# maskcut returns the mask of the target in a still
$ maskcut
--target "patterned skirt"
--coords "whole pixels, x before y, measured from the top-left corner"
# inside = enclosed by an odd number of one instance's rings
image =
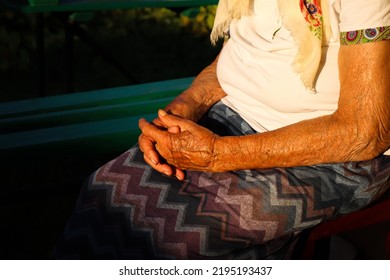
[[[333,164],[325,164],[303,167],[243,170],[233,172],[215,173],[187,171],[185,181],[179,181],[156,172],[145,163],[137,145],[100,168],[89,177],[82,189],[74,211],[55,250],[55,256],[59,259],[270,259],[284,257],[285,252],[296,233],[332,218],[361,209],[382,195],[390,186],[390,156],[380,156],[370,161]],[[200,122],[219,135],[242,135],[256,133],[239,115],[221,103],[217,103]]]

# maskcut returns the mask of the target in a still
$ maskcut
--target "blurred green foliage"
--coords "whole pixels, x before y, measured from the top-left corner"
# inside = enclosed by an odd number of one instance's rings
[[[219,51],[219,46],[213,48],[209,41],[209,33],[212,28],[216,6],[207,6],[180,11],[163,8],[151,8],[101,11],[93,13],[93,16],[79,14],[70,16],[70,21],[74,20],[88,32],[101,47],[109,51],[114,59],[124,64],[126,69],[139,83],[170,79],[196,75],[215,58]],[[0,101],[6,101],[40,96],[35,90],[37,86],[37,63],[35,34],[36,26],[34,14],[26,14],[15,12],[0,6],[0,83],[2,87],[0,91]],[[75,92],[127,85],[132,82],[106,61],[79,38],[75,36],[74,45],[74,68]],[[65,63],[64,46],[65,37],[64,26],[56,17],[50,14],[45,14],[45,60],[46,90],[48,95],[65,94],[66,90],[64,74]]]
[[[23,15],[19,15],[11,11],[1,7],[0,14],[0,71],[5,72],[21,69],[26,70],[30,62],[30,58],[29,54],[35,49],[35,42],[33,34],[34,23],[31,16]]]
[[[182,24],[186,25],[191,26],[193,32],[200,34],[209,34],[213,26],[217,6],[200,6],[202,7],[189,9],[183,12],[181,18]]]

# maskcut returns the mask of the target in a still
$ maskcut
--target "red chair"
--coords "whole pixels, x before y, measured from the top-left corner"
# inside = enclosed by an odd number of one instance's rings
[[[333,235],[339,234],[385,222],[390,222],[390,198],[389,191],[383,198],[371,205],[363,209],[329,221],[322,223],[310,230],[309,229],[304,241],[303,250],[300,254],[300,258],[305,259],[316,259],[316,248],[320,241],[329,238]],[[390,260],[390,229],[386,233],[386,237],[384,243],[386,258]]]

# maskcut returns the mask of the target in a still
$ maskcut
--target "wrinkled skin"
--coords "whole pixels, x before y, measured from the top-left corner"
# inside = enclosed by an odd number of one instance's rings
[[[159,139],[153,142],[157,151],[161,157],[165,159],[168,164],[182,170],[192,169],[194,170],[211,171],[213,166],[214,158],[213,149],[215,140],[218,136],[207,129],[191,121],[171,115],[165,113],[164,111],[160,110],[158,119],[161,126],[159,127],[153,124],[148,123],[145,119],[141,119],[139,123],[141,129],[145,137],[149,137],[151,139]],[[161,129],[162,125],[165,129]]]

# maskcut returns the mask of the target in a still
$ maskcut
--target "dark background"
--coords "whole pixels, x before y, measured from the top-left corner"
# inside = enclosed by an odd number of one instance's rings
[[[121,63],[125,70],[132,78],[128,78],[78,37],[74,38],[74,93],[68,93],[64,71],[65,65],[65,40],[64,25],[55,15],[44,14],[45,28],[45,95],[74,94],[85,91],[129,85],[136,83],[142,83],[194,76],[212,61],[219,51],[219,47],[212,47],[209,41],[209,33],[215,9],[209,6],[183,16],[179,10],[160,9],[143,9],[119,10],[95,12],[91,17],[77,22],[94,40],[100,47],[112,54],[112,59]],[[121,152],[113,149],[111,153],[85,152],[73,147],[64,146],[50,149],[39,147],[33,151],[19,151],[8,154],[2,154],[0,164],[1,189],[0,202],[0,259],[51,259],[53,247],[73,208],[80,188],[83,182],[91,172]],[[0,102],[6,102],[40,97],[42,93],[37,91],[38,86],[37,77],[37,51],[35,37],[37,15],[18,13],[0,5]]]

